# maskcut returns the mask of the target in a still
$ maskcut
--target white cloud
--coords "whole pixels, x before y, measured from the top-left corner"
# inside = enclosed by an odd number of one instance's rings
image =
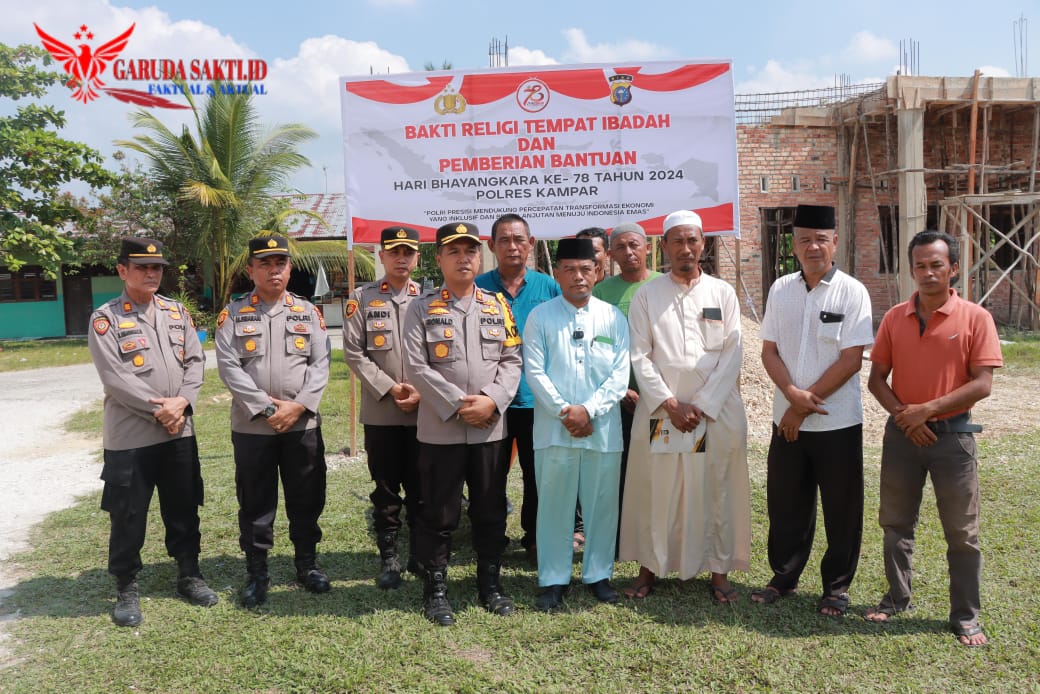
[[[849,44],[843,53],[844,60],[857,63],[888,62],[898,58],[898,47],[893,41],[878,36],[868,31],[861,31],[854,34]]]
[[[735,84],[735,92],[742,94],[764,93],[805,90],[823,88],[834,86],[833,76],[823,77],[814,72],[812,64],[801,64],[793,66],[786,66],[775,60],[769,60],[763,68],[759,69],[751,68],[751,78]]]
[[[1011,75],[1007,69],[996,66],[983,65],[976,68],[981,71],[983,75],[994,77],[1010,77]]]
[[[508,55],[509,66],[525,66],[554,65],[559,64],[557,60],[549,56],[540,49],[530,49],[520,46],[514,46],[509,48]]]
[[[265,105],[264,112],[278,115],[276,121],[306,122],[317,129],[340,128],[338,78],[346,75],[397,74],[410,71],[407,61],[372,42],[359,42],[332,35],[303,40],[296,55],[287,59],[277,59],[269,63],[269,71],[265,86],[268,94],[259,98],[258,103],[271,98],[270,106]]]
[[[623,60],[656,60],[672,57],[669,50],[648,42],[635,40],[628,40],[616,43],[606,43],[590,44],[583,30],[576,28],[571,28],[563,32],[568,45],[564,55],[565,62],[582,63],[587,62],[591,63],[608,62]]]

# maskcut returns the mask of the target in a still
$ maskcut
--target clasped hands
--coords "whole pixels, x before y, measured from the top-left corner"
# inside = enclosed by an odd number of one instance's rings
[[[779,435],[789,442],[797,441],[801,423],[811,414],[827,415],[829,413],[822,406],[826,404],[824,400],[809,390],[800,389],[792,386],[784,393],[789,405],[777,427]]]
[[[402,411],[406,413],[414,412],[417,408],[420,400],[420,396],[419,392],[413,385],[406,382],[397,383],[389,389],[389,393],[393,399],[395,405]]]
[[[692,404],[679,401],[674,397],[666,399],[662,406],[668,415],[673,426],[681,432],[685,433],[692,432],[706,416],[702,410]]]
[[[490,428],[499,418],[495,401],[487,395],[482,394],[466,395],[461,398],[461,405],[455,414],[469,425],[481,429]]]
[[[179,396],[154,398],[148,401],[154,405],[158,405],[157,409],[153,411],[153,416],[172,436],[181,432],[186,422],[186,417],[184,413],[189,404],[186,398]]]
[[[583,405],[572,405],[568,404],[561,409],[559,416],[564,426],[573,438],[583,438],[591,435],[594,430],[589,413]]]
[[[899,405],[893,415],[895,423],[904,434],[915,446],[922,447],[930,446],[938,440],[937,435],[927,427],[927,422],[932,419],[936,414],[928,404]]]

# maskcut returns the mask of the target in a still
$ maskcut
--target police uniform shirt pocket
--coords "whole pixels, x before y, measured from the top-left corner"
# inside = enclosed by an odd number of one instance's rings
[[[171,330],[169,333],[169,341],[174,353],[179,360],[183,362],[185,353],[185,339],[183,329],[181,330]]]
[[[455,329],[452,325],[434,324],[425,327],[428,358],[431,364],[453,362],[457,360],[457,351],[455,343]]]
[[[376,319],[368,318],[366,322],[367,349],[371,351],[383,351],[392,349],[393,345],[392,334],[388,320],[380,318]]]
[[[258,321],[236,321],[234,325],[235,347],[239,358],[250,358],[264,355],[266,351],[266,345],[262,331],[262,324]]]
[[[506,329],[504,323],[500,324],[480,325],[480,338],[482,354],[483,358],[489,360],[497,360],[501,358],[502,348],[503,343],[506,338]]]
[[[286,353],[292,355],[309,355],[311,342],[311,325],[303,322],[286,322]]]
[[[120,352],[123,357],[125,363],[135,375],[140,375],[151,371],[154,365],[152,363],[152,355],[149,350],[148,338],[143,337],[125,338],[120,341],[119,346]]]
[[[839,341],[841,329],[845,315],[826,311],[821,311],[819,315],[818,338],[822,341],[830,343],[836,343]]]

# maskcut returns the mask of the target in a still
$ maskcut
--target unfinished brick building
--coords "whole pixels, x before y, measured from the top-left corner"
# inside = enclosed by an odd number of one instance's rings
[[[1040,329],[1040,193],[1036,183],[1040,134],[1040,79],[995,78],[976,75],[968,78],[892,76],[883,84],[807,92],[739,97],[737,139],[740,179],[740,240],[718,238],[714,251],[718,273],[735,284],[748,313],[761,315],[769,286],[776,277],[798,269],[789,245],[794,207],[799,203],[835,205],[838,213],[839,237],[838,265],[861,280],[870,291],[876,319],[913,291],[905,250],[911,235],[926,228],[942,228],[962,240],[960,293],[988,307],[998,323]]]

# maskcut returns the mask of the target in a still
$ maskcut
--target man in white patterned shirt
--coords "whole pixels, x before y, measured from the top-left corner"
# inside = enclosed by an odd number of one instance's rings
[[[862,405],[859,373],[864,348],[873,342],[871,304],[865,286],[833,265],[836,242],[834,208],[827,206],[798,205],[794,223],[794,250],[803,270],[779,278],[771,288],[761,329],[763,364],[774,383],[773,430],[767,462],[768,556],[774,575],[766,587],[751,594],[754,601],[768,604],[795,591],[812,549],[816,518],[816,491],[819,487],[828,547],[821,562],[823,592],[817,610],[825,616],[843,617],[848,608],[848,592],[858,564],[862,534],[863,504]]]

